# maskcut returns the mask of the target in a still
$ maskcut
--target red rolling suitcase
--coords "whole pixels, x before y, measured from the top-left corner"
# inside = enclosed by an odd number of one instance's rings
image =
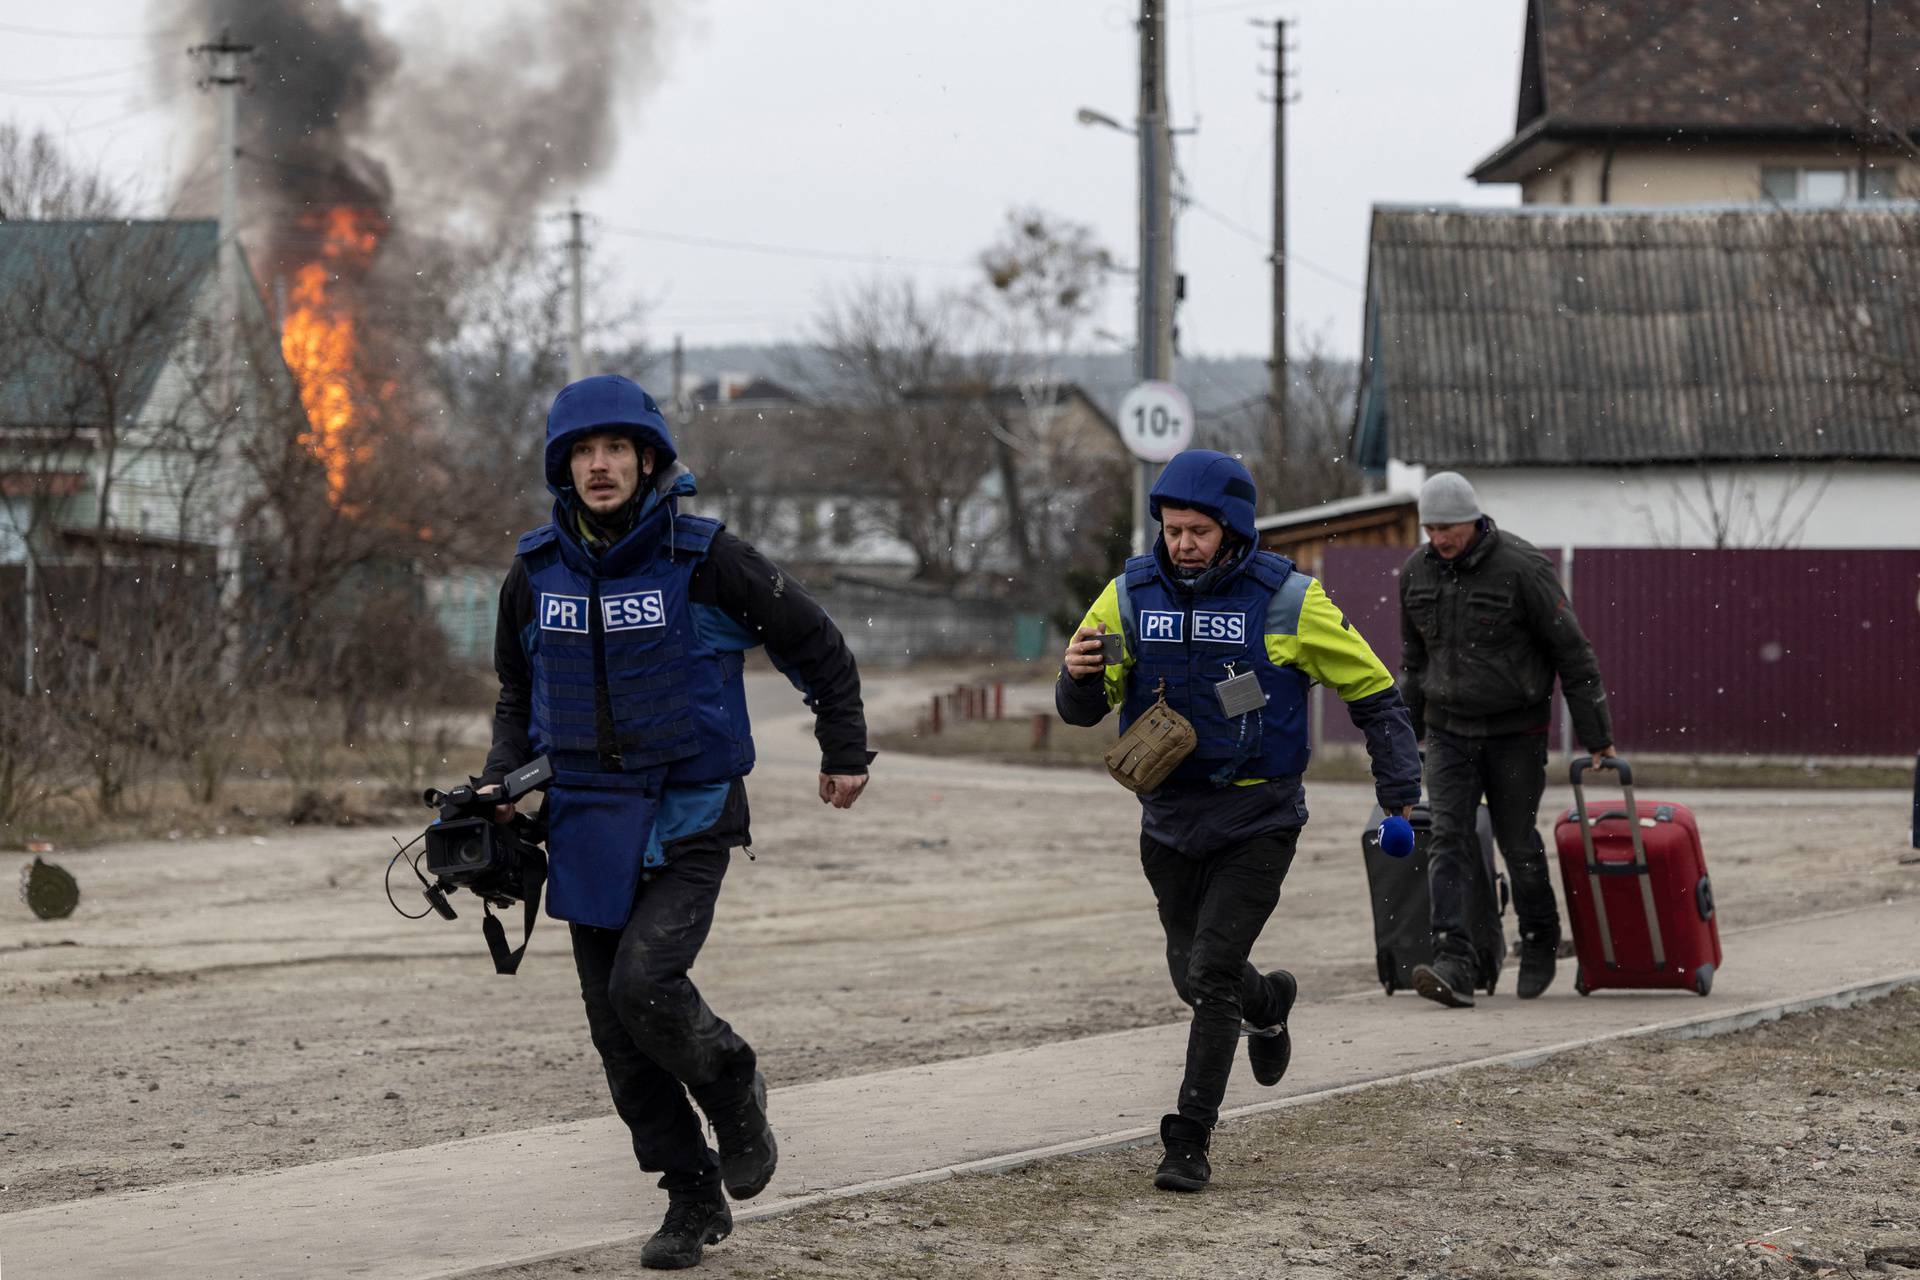
[[[1556,822],[1555,839],[1578,963],[1574,988],[1583,996],[1604,988],[1684,988],[1707,996],[1722,957],[1712,892],[1694,816],[1683,804],[1635,800],[1630,767],[1624,759],[1610,758],[1604,766],[1618,769],[1625,805],[1589,816],[1580,779],[1591,761],[1579,757],[1570,768],[1575,803]]]

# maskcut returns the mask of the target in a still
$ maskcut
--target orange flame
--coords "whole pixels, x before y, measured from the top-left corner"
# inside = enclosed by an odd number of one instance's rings
[[[282,353],[298,384],[310,428],[301,441],[326,467],[330,495],[338,502],[352,466],[370,452],[364,441],[356,440],[357,410],[354,376],[355,324],[351,311],[332,291],[343,269],[358,271],[370,260],[386,223],[377,213],[350,206],[330,208],[315,221],[323,237],[319,258],[300,267],[295,273],[282,330]]]

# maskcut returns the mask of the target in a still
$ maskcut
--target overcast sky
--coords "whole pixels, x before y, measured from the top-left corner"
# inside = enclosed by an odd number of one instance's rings
[[[1029,204],[1090,225],[1123,263],[1136,258],[1136,153],[1130,137],[1074,122],[1082,105],[1132,123],[1137,81],[1136,5],[1112,0],[844,0],[800,5],[781,0],[683,0],[672,8],[659,83],[635,83],[621,102],[619,162],[579,194],[595,225],[592,250],[619,286],[649,300],[648,340],[664,346],[678,332],[692,345],[798,339],[826,293],[873,274],[908,272],[933,286],[958,287],[978,279],[971,262],[1012,206]],[[1511,135],[1524,0],[1168,0],[1168,68],[1177,124],[1199,129],[1175,144],[1194,204],[1180,219],[1177,247],[1189,294],[1180,316],[1183,351],[1195,355],[1264,354],[1268,341],[1272,108],[1266,101],[1272,19],[1293,20],[1295,103],[1289,107],[1290,329],[1322,331],[1341,354],[1357,352],[1369,206],[1379,202],[1513,203],[1514,188],[1471,185],[1465,171]],[[79,155],[164,191],[171,173],[193,165],[188,132],[152,89],[146,0],[0,0],[0,118],[47,128]],[[368,0],[396,28],[473,13],[475,0]],[[1101,322],[1114,344],[1132,342],[1132,280],[1116,278]],[[192,94],[192,65],[180,54],[178,94]]]

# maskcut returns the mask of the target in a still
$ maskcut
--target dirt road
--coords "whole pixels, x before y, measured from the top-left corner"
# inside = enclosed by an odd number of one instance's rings
[[[7,898],[0,915],[0,1213],[96,1193],[405,1147],[608,1112],[605,1087],[586,1035],[562,925],[544,921],[519,978],[493,976],[471,911],[456,923],[399,920],[381,894],[387,832],[302,830],[271,838],[129,844],[58,857],[82,880],[82,909],[66,922],[35,922]],[[813,795],[817,758],[794,695],[775,677],[755,677],[755,704],[794,708],[759,720],[763,762],[752,779],[756,862],[737,855],[696,980],[760,1050],[770,1078],[788,1084],[1178,1019],[1139,868],[1134,803],[1102,775],[887,755],[857,810],[829,811]],[[1920,891],[1920,869],[1896,863],[1908,818],[1896,793],[1689,794],[1703,824],[1726,928]],[[1255,957],[1295,968],[1308,1002],[1372,983],[1371,935],[1356,837],[1372,799],[1365,786],[1309,784],[1313,816],[1280,908]],[[923,691],[907,681],[872,681],[874,718],[909,715]],[[12,877],[24,857],[3,855],[0,877]]]

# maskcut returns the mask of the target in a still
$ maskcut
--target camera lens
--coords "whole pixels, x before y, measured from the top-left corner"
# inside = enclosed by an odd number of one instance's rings
[[[468,835],[459,841],[455,851],[455,861],[461,865],[470,867],[483,864],[485,860],[484,841],[477,832]]]

